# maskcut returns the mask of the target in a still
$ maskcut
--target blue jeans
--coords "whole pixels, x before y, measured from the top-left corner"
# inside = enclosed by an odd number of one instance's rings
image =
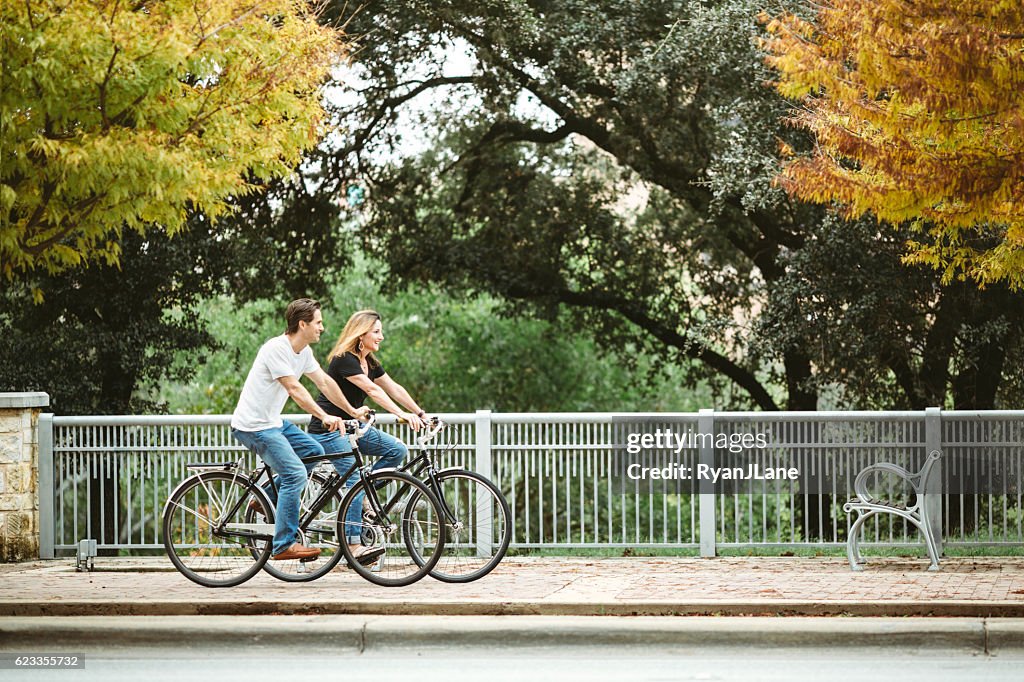
[[[300,458],[322,456],[323,448],[315,439],[290,422],[285,421],[282,427],[250,432],[232,429],[232,435],[267,464],[276,475],[278,483],[275,530],[272,551],[275,555],[288,549],[297,539],[301,493],[306,485],[307,475],[306,468]]]
[[[357,441],[361,455],[380,458],[372,467],[373,471],[385,468],[399,467],[408,453],[408,448],[398,439],[375,428],[371,427],[369,431]],[[360,534],[363,494],[359,493],[347,510],[345,532],[348,544],[360,544]],[[327,454],[352,451],[348,437],[337,432],[312,434]],[[336,471],[343,476],[353,465],[355,461],[354,456],[347,456],[332,460]],[[354,469],[345,482],[345,487],[351,487],[359,481],[358,472]]]

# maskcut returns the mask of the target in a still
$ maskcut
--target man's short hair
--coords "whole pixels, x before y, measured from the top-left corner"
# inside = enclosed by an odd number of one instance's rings
[[[288,306],[285,313],[287,325],[286,334],[293,334],[297,332],[299,328],[299,322],[302,321],[309,323],[313,321],[315,311],[320,310],[321,306],[319,302],[315,300],[307,298],[301,298],[291,302]]]

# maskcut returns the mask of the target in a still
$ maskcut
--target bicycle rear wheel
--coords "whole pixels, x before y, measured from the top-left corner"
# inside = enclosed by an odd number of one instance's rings
[[[440,559],[430,574],[438,580],[451,583],[464,583],[476,580],[491,572],[505,556],[511,539],[512,530],[510,509],[500,489],[490,480],[476,472],[460,469],[438,471],[437,479],[440,490],[439,500],[445,515],[445,547]],[[428,511],[414,500],[409,509],[413,523],[423,522]],[[413,558],[419,563],[425,559],[414,554]]]
[[[411,584],[425,576],[440,558],[443,550],[443,537],[441,528],[437,521],[440,517],[436,498],[422,482],[406,473],[388,469],[372,473],[367,478],[368,486],[362,480],[346,494],[339,511],[337,530],[343,552],[351,567],[364,578],[376,584],[386,586],[403,586]],[[383,553],[372,565],[364,566],[356,560],[345,539],[360,536],[364,545],[384,549]],[[410,525],[405,510],[412,501],[431,510],[420,525]],[[412,557],[413,545],[420,560],[415,562]],[[350,516],[358,521],[346,522]]]
[[[336,521],[341,502],[341,494],[336,492],[318,511],[316,516],[304,528],[300,526],[297,541],[306,546],[320,549],[320,556],[311,561],[289,560],[268,560],[263,567],[264,571],[276,578],[288,582],[304,582],[314,580],[332,571],[342,558],[336,532]],[[312,506],[319,498],[326,485],[328,477],[315,471],[310,477],[300,499],[300,519],[305,519]],[[271,509],[268,517],[264,517],[258,510],[250,509],[245,518],[254,520],[265,519],[265,523],[274,524],[276,510]],[[262,551],[262,545],[254,547],[254,551]]]
[[[249,484],[248,480],[233,472],[217,470],[200,473],[183,481],[168,499],[163,512],[163,542],[168,556],[177,569],[187,578],[205,587],[229,587],[243,583],[258,572],[270,556],[270,539],[273,535],[273,526],[246,520],[245,513],[251,499],[256,499],[255,505],[263,514],[272,516],[270,504],[262,490]]]

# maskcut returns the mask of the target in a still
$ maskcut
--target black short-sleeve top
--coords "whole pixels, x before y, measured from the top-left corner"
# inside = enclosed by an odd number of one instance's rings
[[[357,356],[348,352],[332,358],[327,369],[327,374],[337,382],[346,398],[354,408],[362,407],[367,394],[360,388],[350,381],[348,377],[365,374],[372,382],[386,373],[381,365],[368,360],[368,372],[364,373]],[[348,419],[354,418],[333,403],[321,392],[315,402],[328,414]],[[328,431],[318,417],[312,417],[308,430],[312,433],[322,433]]]

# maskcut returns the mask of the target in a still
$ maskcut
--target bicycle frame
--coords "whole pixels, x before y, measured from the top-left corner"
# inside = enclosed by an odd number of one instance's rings
[[[367,479],[372,470],[364,461],[357,444],[353,441],[353,449],[351,453],[335,453],[315,458],[317,460],[332,460],[352,455],[355,460],[352,466],[341,476],[335,469],[328,478],[327,483],[299,521],[299,530],[306,531],[329,501],[344,485],[353,472],[358,470],[360,480],[368,492],[372,487]],[[276,481],[271,469],[265,462],[253,471],[247,471],[242,468],[242,458],[232,464],[204,467],[194,467],[212,469],[235,468],[234,476],[250,491],[261,488],[260,483],[266,476],[275,498],[277,494]],[[217,527],[211,530],[213,536],[221,538],[272,541],[274,532],[262,533],[256,530],[236,524],[227,527],[225,521],[220,521]],[[376,494],[368,495],[370,505],[373,512],[386,523],[391,523],[387,515],[406,491],[408,486],[401,486],[390,499],[382,504]],[[223,518],[232,518],[250,498],[242,497],[235,501]],[[266,524],[245,524],[255,526],[262,526]]]
[[[440,507],[445,516],[446,523],[453,525],[459,522],[459,520],[449,506],[441,488],[437,475],[443,471],[458,469],[460,467],[449,467],[445,469],[438,469],[433,458],[433,452],[437,447],[430,448],[424,447],[419,454],[398,468],[399,471],[408,473],[426,482],[437,499]],[[425,470],[426,475],[422,476]]]
[[[354,471],[358,471],[360,481],[368,493],[375,492],[366,496],[372,512],[380,519],[389,525],[393,525],[387,515],[407,491],[409,485],[403,485],[397,489],[391,498],[382,503],[368,480],[372,473],[371,466],[365,462],[354,437],[352,441],[353,448],[350,453],[334,453],[310,459],[317,461],[328,460],[332,461],[342,457],[354,456],[354,464],[341,475],[335,468],[327,478],[319,494],[299,521],[299,529],[305,532],[331,499],[341,489]]]
[[[354,471],[358,471],[359,478],[367,492],[373,487],[369,485],[369,476],[372,472],[370,465],[366,463],[358,446],[357,438],[351,438],[353,448],[351,452],[343,453],[333,453],[303,460],[304,462],[311,461],[335,460],[342,457],[353,456],[355,461],[342,475],[334,468],[327,478],[319,494],[299,519],[299,531],[306,532],[328,503],[345,484]],[[441,470],[436,468],[432,455],[432,450],[425,449],[396,470],[407,473],[426,482],[437,499],[448,524],[454,524],[459,521],[444,498],[437,475]],[[367,495],[371,510],[386,523],[391,524],[388,514],[407,491],[408,485],[403,485],[387,500],[383,502],[375,494]],[[257,485],[264,475],[268,476],[271,488],[276,496],[277,490],[276,482],[269,467],[265,464],[248,477],[250,487]]]

